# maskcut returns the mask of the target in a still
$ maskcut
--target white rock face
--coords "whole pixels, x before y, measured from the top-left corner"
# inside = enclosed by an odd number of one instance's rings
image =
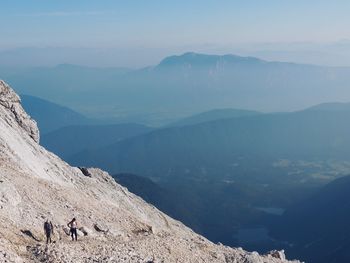
[[[214,244],[189,229],[179,222],[172,219],[116,183],[108,174],[98,169],[89,169],[90,177],[86,176],[77,168],[71,167],[53,154],[47,151],[38,144],[39,134],[36,124],[24,111],[20,104],[20,99],[6,83],[0,80],[0,262],[140,262],[197,262],[258,263],[291,262],[284,259],[284,254],[276,252],[262,256],[255,252],[251,253],[242,250]],[[78,226],[82,228],[77,242],[72,242],[67,234],[67,224],[73,217],[77,218]],[[43,222],[49,218],[54,225],[54,243],[46,245],[44,241]]]
[[[0,105],[11,111],[15,120],[17,124],[21,126],[23,130],[27,132],[29,136],[37,142],[39,142],[39,131],[36,123],[23,109],[20,103],[20,98],[4,81],[0,80]]]

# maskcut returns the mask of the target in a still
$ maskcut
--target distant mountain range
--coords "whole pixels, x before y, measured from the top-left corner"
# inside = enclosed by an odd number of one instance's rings
[[[43,135],[41,138],[41,144],[47,149],[55,153],[65,160],[69,159],[69,157],[82,151],[96,149],[116,143],[124,139],[132,137],[149,132],[153,129],[142,125],[125,123],[127,124],[101,125],[74,125],[63,127]]]
[[[104,120],[90,119],[71,109],[34,96],[22,95],[21,98],[23,106],[32,117],[37,121],[38,125],[41,129],[41,144],[58,155],[63,159],[68,160],[73,155],[85,150],[97,149],[117,142],[130,137],[132,137],[149,132],[153,129],[143,125],[130,123],[110,124],[104,124],[116,122],[113,120]],[[168,125],[171,126],[181,126],[192,125],[215,120],[254,115],[259,114],[258,112],[246,110],[228,109],[218,109],[194,115],[180,120]]]
[[[217,109],[206,112],[205,112],[188,117],[167,125],[168,127],[181,126],[193,125],[211,121],[223,119],[228,119],[238,117],[252,116],[255,115],[260,114],[259,112],[255,111],[246,110],[230,109]]]
[[[304,111],[290,113],[260,114],[236,118],[222,119],[186,126],[163,128],[113,144],[96,150],[82,152],[72,157],[69,161],[73,164],[99,166],[112,172],[130,172],[159,179],[168,179],[174,177],[220,178],[224,180],[230,180],[235,179],[268,182],[267,177],[274,180],[282,180],[279,173],[288,171],[290,175],[282,178],[285,182],[307,180],[333,179],[332,169],[327,162],[331,160],[347,160],[350,155],[350,123],[348,122],[350,111],[319,110],[315,107]],[[301,163],[300,160],[310,163],[309,168],[316,173],[306,178],[304,173],[297,172],[299,165],[307,167],[307,163]],[[270,169],[269,173],[264,176],[257,169]],[[243,175],[248,171],[249,176]],[[322,173],[318,178],[317,173]],[[338,108],[340,104],[335,104]]]
[[[40,129],[41,133],[45,134],[46,133],[57,129],[63,127],[70,125],[78,125],[91,123],[92,121],[81,114],[74,111],[69,108],[48,101],[37,97],[26,95],[21,95],[22,104],[25,109],[30,115],[30,116],[36,120]]]
[[[87,116],[97,118],[114,118],[129,122],[134,122],[159,126],[171,123],[181,118],[200,112],[221,108],[233,108],[250,109],[267,112],[276,111],[285,111],[301,109],[311,105],[329,101],[350,101],[350,93],[347,88],[350,80],[350,68],[327,67],[281,62],[268,62],[257,58],[228,55],[221,56],[192,53],[186,53],[179,56],[170,56],[161,61],[158,65],[136,70],[117,68],[92,68],[68,65],[62,65],[52,68],[0,69],[0,75],[15,86],[20,93],[41,97],[66,106],[83,113]]]
[[[162,60],[156,68],[160,70],[179,67],[181,69],[185,69],[184,67],[195,70],[196,67],[206,69],[211,69],[214,67],[221,67],[221,69],[232,66],[256,65],[261,64],[267,64],[268,62],[257,58],[251,57],[245,57],[233,55],[225,55],[221,56],[215,55],[200,54],[192,52],[188,52],[178,56],[177,55],[168,57]]]

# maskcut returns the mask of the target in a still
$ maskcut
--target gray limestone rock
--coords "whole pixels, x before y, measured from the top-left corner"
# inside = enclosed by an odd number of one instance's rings
[[[20,97],[15,93],[13,89],[8,86],[4,81],[0,80],[0,104],[6,109],[12,112],[14,119],[18,124],[19,126],[23,128],[32,139],[38,143],[39,143],[39,130],[35,121],[26,113],[21,105]]]

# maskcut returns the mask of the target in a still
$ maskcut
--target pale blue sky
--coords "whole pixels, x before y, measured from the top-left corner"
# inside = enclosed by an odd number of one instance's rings
[[[322,43],[331,43],[350,38],[350,0],[244,0],[179,0],[175,1],[163,0],[58,0],[1,0],[0,5],[0,49],[7,49],[25,47],[117,48],[125,50],[144,49],[161,49],[176,52],[180,50],[190,49],[196,51],[208,46],[215,49],[228,50],[233,47],[266,43],[289,43],[293,42]]]

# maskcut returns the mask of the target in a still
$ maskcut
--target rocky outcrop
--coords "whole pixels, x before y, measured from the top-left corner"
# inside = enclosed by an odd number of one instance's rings
[[[86,169],[82,170],[70,166],[38,144],[39,136],[35,123],[22,109],[19,98],[5,83],[1,81],[0,98],[0,262],[65,262],[177,262],[244,263],[273,263],[290,262],[284,259],[284,255],[276,253],[265,255],[214,244],[177,221],[172,219],[116,183],[107,173],[97,169]],[[43,224],[47,219],[53,222],[54,228],[53,243],[46,245],[43,228]],[[67,224],[73,217],[77,218],[79,230],[78,242],[71,241]]]
[[[12,113],[15,121],[22,129],[28,133],[28,135],[38,143],[39,143],[39,130],[36,123],[24,110],[21,105],[19,96],[15,93],[13,89],[8,86],[4,81],[0,80],[0,105]]]

